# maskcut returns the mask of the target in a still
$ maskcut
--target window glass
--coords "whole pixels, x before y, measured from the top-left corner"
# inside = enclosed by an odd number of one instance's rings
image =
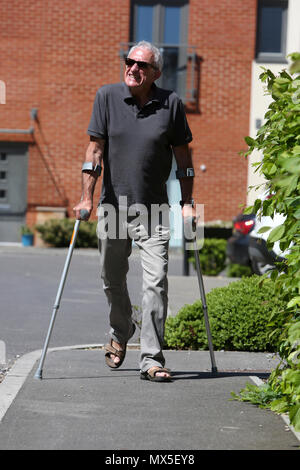
[[[153,6],[146,6],[138,5],[137,8],[136,34],[135,42],[145,40],[150,42],[152,41],[153,21]]]
[[[178,7],[165,7],[164,30],[164,43],[175,44],[180,44],[180,13],[181,9]]]
[[[177,80],[178,58],[179,51],[177,47],[164,47],[163,52],[164,66],[162,80],[162,87],[173,90],[177,90]],[[164,44],[180,44],[180,15],[181,9],[178,7],[165,7],[164,16],[164,21],[163,40]]]
[[[262,5],[260,13],[259,34],[258,40],[259,42],[259,52],[276,53],[281,52],[282,48],[282,24],[283,6],[270,6]]]
[[[158,46],[162,52],[164,64],[162,76],[155,83],[160,87],[176,91],[183,100],[186,93],[186,80],[188,63],[187,60],[187,49],[186,45],[187,41],[188,21],[188,0],[132,0],[131,37],[131,41],[135,43],[139,41],[144,40],[151,42]]]

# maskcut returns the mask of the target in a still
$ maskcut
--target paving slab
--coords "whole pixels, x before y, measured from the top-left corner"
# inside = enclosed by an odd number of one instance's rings
[[[111,370],[105,367],[103,348],[63,349],[48,352],[44,367],[43,380],[36,380],[33,376],[37,366],[37,352],[24,359],[27,368],[23,383],[0,422],[0,449],[37,450],[116,450],[120,451],[159,450],[298,450],[300,442],[280,416],[247,403],[231,400],[231,391],[238,393],[253,376],[263,379],[274,366],[274,358],[268,353],[216,352],[218,375],[211,374],[209,355],[208,351],[165,351],[167,366],[171,368],[174,381],[170,383],[154,383],[140,380],[138,365],[139,351],[133,346],[128,350],[124,365],[119,370]],[[15,374],[14,367],[0,386],[0,398],[3,391],[3,385],[23,374],[20,367]]]

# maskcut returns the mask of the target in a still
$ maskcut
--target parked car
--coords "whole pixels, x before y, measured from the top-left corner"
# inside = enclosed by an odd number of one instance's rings
[[[283,261],[286,253],[282,253],[279,246],[279,242],[275,243],[272,250],[268,250],[266,241],[270,232],[270,230],[283,223],[285,218],[282,214],[275,214],[274,218],[264,216],[257,218],[255,214],[239,214],[233,221],[233,233],[227,242],[227,256],[232,263],[248,266],[252,268],[253,273],[261,275],[275,268],[278,261]],[[267,226],[271,229],[264,233],[258,233],[262,226]]]

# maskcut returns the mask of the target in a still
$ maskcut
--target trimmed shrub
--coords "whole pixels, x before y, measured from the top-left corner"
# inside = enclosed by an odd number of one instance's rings
[[[42,240],[53,247],[69,247],[70,242],[75,223],[75,219],[66,219],[52,219],[40,225],[36,225],[36,229],[41,235]],[[76,242],[76,247],[81,248],[96,248],[98,245],[96,230],[97,225],[97,221],[86,221],[88,222],[81,223],[79,229]]]
[[[226,245],[227,243],[225,239],[208,238],[204,240],[204,244],[202,248],[199,252],[201,268],[204,275],[213,276],[218,275],[225,268],[226,262]],[[195,258],[193,253],[189,260],[191,261],[195,269]]]
[[[227,268],[227,272],[226,273],[228,277],[248,277],[252,275],[253,274],[252,270],[250,266],[246,266],[232,263],[230,263]]]
[[[277,351],[281,325],[283,324],[282,310],[285,306],[283,302],[276,297],[273,280],[269,279],[262,284],[260,276],[253,275],[252,277],[242,279],[232,283],[226,287],[216,288],[207,294],[207,305],[213,343],[215,350],[253,351],[257,352],[270,351]],[[208,345],[201,300],[197,300],[193,305],[185,305],[175,317],[168,317],[166,322],[165,339],[167,347],[177,349],[203,350],[208,349]],[[274,334],[274,326],[278,327]],[[274,335],[269,336],[272,330]]]

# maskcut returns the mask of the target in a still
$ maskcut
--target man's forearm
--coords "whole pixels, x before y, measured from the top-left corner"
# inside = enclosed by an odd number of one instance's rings
[[[180,180],[180,184],[182,197],[182,201],[187,203],[188,204],[189,204],[192,198],[193,186],[193,178],[184,178]]]
[[[96,184],[98,178],[99,177],[92,174],[87,174],[89,173],[86,172],[82,173],[82,200],[85,201],[83,200],[93,201],[93,197]]]
[[[182,146],[174,147],[173,150],[176,161],[178,167],[185,172],[189,168],[193,168],[192,160],[187,144]],[[179,179],[180,183],[182,197],[182,201],[189,203],[192,197],[193,185],[193,177],[184,177]]]
[[[86,153],[85,159],[85,163],[92,163],[93,167],[96,167],[96,165],[101,166],[104,150],[105,145],[105,141],[102,139],[98,139],[91,137],[91,140],[88,146]],[[87,200],[92,201],[95,187],[98,177],[98,173],[92,170],[86,170],[82,172],[82,200]]]
[[[88,216],[83,220],[88,220],[91,214],[93,207],[93,196],[95,187],[99,174],[99,173],[93,169],[98,165],[100,166],[102,161],[105,145],[105,141],[102,139],[91,138],[91,140],[89,144],[87,149],[84,163],[92,163],[92,169],[83,169],[82,174],[82,196],[80,201],[73,209],[74,212],[77,219],[81,220],[81,212],[84,210],[88,212]],[[88,168],[91,165],[87,165]]]

